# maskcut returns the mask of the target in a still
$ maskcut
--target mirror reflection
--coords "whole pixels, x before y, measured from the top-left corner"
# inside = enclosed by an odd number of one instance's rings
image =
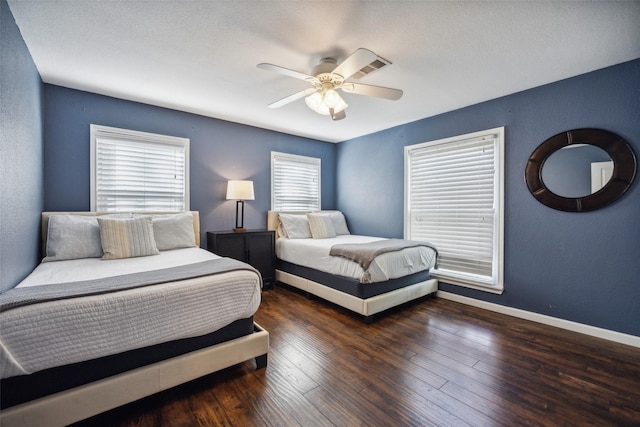
[[[542,167],[541,176],[542,181],[547,188],[556,195],[569,198],[581,198],[594,193],[603,188],[610,179],[613,172],[613,161],[606,151],[594,145],[586,144],[573,144],[556,151],[547,158]]]

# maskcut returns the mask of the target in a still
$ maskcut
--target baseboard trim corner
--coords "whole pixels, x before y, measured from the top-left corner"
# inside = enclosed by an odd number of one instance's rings
[[[492,303],[439,290],[436,295],[441,298],[473,306],[495,312],[539,323],[557,327],[568,330],[615,342],[640,348],[640,337],[583,324],[558,318],[524,310]]]

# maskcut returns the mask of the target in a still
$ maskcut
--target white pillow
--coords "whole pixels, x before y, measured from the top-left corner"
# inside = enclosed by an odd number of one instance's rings
[[[284,238],[288,238],[288,237],[284,228],[283,224],[281,222],[279,223],[278,224],[277,229],[278,237]]]
[[[76,215],[53,215],[49,217],[46,247],[46,253],[43,262],[85,258],[97,258],[102,256],[103,252],[101,244],[100,231],[99,225],[96,217],[92,217]]]
[[[190,211],[173,215],[168,214],[164,215],[153,215],[152,219],[154,236],[158,250],[163,251],[174,249],[190,247],[196,247],[195,236],[193,225],[193,217]]]
[[[102,247],[104,254],[101,259],[107,260],[154,255],[159,254],[156,244],[154,236],[152,220],[150,216],[142,216],[131,218],[114,218],[98,217]]]
[[[309,222],[309,225],[312,236],[315,239],[331,238],[336,237],[336,233],[334,228],[332,219],[328,215],[312,214],[307,214],[307,218]]]
[[[327,216],[332,220],[333,225],[336,235],[350,235],[350,232],[347,226],[345,217],[342,212],[337,211],[333,212],[324,212],[319,214]]]
[[[284,229],[288,239],[312,238],[312,236],[308,220],[306,214],[284,214],[280,213],[279,217]]]

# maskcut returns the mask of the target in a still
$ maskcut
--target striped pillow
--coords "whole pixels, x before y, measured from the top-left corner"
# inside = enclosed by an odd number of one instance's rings
[[[154,236],[152,219],[149,215],[131,218],[98,218],[102,248],[104,253],[101,259],[106,260],[146,256],[159,254]]]
[[[307,214],[308,221],[312,236],[315,239],[319,239],[336,237],[336,233],[331,218],[325,215],[317,214]]]

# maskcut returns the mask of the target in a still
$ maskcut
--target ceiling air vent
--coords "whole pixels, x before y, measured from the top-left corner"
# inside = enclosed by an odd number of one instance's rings
[[[352,79],[358,80],[386,66],[391,64],[391,62],[381,57],[377,57],[374,61],[364,67],[352,75],[351,78]]]

